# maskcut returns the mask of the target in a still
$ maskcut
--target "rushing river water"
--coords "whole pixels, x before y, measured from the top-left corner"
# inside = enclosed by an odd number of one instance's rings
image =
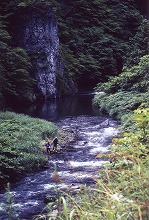
[[[110,118],[103,116],[98,116],[92,107],[91,102],[93,95],[86,94],[77,96],[67,97],[60,100],[55,100],[41,104],[43,105],[35,105],[26,110],[18,109],[15,111],[26,113],[35,117],[43,118],[50,121],[53,121],[56,125],[65,130],[74,130],[77,134],[77,140],[66,149],[54,154],[49,157],[49,166],[44,170],[27,176],[17,183],[12,186],[11,190],[11,194],[14,201],[13,208],[15,215],[24,220],[31,220],[35,214],[41,213],[45,205],[45,198],[47,194],[54,195],[57,190],[77,190],[80,188],[80,184],[84,184],[89,185],[94,183],[93,178],[98,175],[98,170],[107,162],[103,159],[96,159],[96,155],[99,153],[108,153],[109,150],[107,146],[111,141],[113,137],[117,135],[118,131],[118,124]],[[0,194],[0,203],[1,201],[0,209],[1,213],[0,218],[2,220],[7,220],[8,216],[4,215],[3,211],[6,207],[5,200],[5,194]],[[61,181],[56,184],[52,176],[55,166]]]

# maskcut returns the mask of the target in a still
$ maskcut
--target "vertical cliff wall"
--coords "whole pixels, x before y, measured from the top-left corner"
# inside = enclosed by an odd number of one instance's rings
[[[28,19],[25,25],[24,32],[24,46],[27,51],[31,57],[35,73],[36,78],[38,82],[38,88],[41,94],[46,98],[56,97],[58,94],[56,78],[57,73],[62,76],[64,71],[63,65],[61,59],[59,51],[59,42],[57,26],[54,13],[52,9],[52,8],[45,14],[39,14],[32,12],[32,13],[28,15]]]
[[[60,49],[59,36],[59,31],[57,26],[57,22],[54,9],[52,4],[44,5],[40,5],[39,2],[34,2],[30,5],[25,5],[23,4],[14,11],[10,17],[9,31],[12,37],[12,43],[13,47],[20,47],[26,50],[27,53],[31,59],[32,67],[31,73],[31,77],[36,78],[37,84],[34,91],[37,99],[42,97],[46,99],[51,98],[68,94],[73,94],[77,92],[77,86],[75,82],[74,75],[68,68],[66,68],[67,63],[67,59],[65,56],[65,50]]]

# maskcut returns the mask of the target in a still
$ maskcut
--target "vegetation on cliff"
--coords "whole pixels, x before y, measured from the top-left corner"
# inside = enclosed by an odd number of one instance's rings
[[[78,1],[71,1],[64,0],[63,2],[57,11],[57,16],[59,31],[59,35],[61,46],[61,52],[64,58],[66,71],[75,76],[80,89],[92,89],[97,83],[106,81],[111,76],[115,76],[120,74],[124,66],[136,65],[141,56],[146,55],[148,52],[147,48],[148,38],[148,21],[141,14],[139,10],[140,6],[139,1],[129,1],[105,0],[95,1],[97,0],[89,1],[84,0]]]
[[[17,47],[13,47],[11,44],[11,37],[8,32],[6,28],[6,22],[1,16],[0,19],[0,109],[1,109],[8,105],[10,102],[15,101],[32,101],[35,99],[35,95],[33,90],[33,86],[35,82],[31,77],[30,73],[31,69],[31,63],[29,58],[26,52],[21,48]]]
[[[149,90],[148,76],[149,64],[149,57],[148,55],[141,57],[139,64],[125,69],[124,70],[120,75],[115,77],[111,77],[108,82],[104,83],[99,83],[96,88],[96,91],[100,93],[98,94],[94,97],[93,104],[99,108],[99,111],[107,112],[109,115],[123,121],[125,114],[131,114],[133,110],[137,109],[143,102],[144,108],[145,106],[149,106]],[[101,93],[99,92],[103,91],[106,93]]]

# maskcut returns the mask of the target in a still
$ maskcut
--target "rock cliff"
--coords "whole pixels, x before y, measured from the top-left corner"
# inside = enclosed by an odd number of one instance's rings
[[[69,77],[65,77],[64,68],[61,55],[60,54],[59,44],[58,31],[57,25],[54,12],[51,7],[46,14],[38,14],[33,12],[27,16],[28,18],[24,28],[24,46],[28,53],[31,57],[36,79],[37,79],[39,92],[44,98],[51,98],[66,94],[72,93],[77,91],[76,87],[73,80]]]

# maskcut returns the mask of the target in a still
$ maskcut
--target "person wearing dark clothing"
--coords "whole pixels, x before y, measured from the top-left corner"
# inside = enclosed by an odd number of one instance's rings
[[[46,146],[46,150],[48,154],[50,153],[50,149],[51,145],[49,141],[47,141],[45,145]]]
[[[53,151],[57,151],[58,139],[56,136],[53,141]]]

